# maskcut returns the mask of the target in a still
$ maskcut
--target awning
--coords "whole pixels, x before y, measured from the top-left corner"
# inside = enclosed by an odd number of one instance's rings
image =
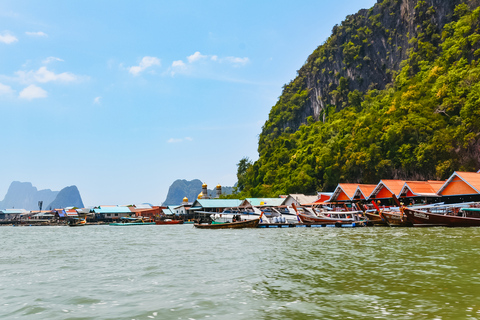
[[[191,207],[189,210],[191,211],[192,210],[200,210],[204,207]]]

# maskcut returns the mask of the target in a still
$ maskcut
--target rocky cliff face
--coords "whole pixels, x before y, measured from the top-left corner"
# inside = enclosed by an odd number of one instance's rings
[[[272,109],[263,129],[260,139],[259,152],[265,140],[273,139],[283,132],[295,132],[301,124],[306,124],[313,121],[324,121],[330,112],[334,112],[350,105],[360,105],[362,94],[369,90],[386,88],[392,81],[401,67],[403,61],[413,52],[436,54],[441,38],[441,29],[454,18],[456,5],[465,2],[472,8],[480,5],[480,0],[380,0],[373,8],[348,16],[341,24],[334,27],[331,36],[310,55],[294,80],[285,86],[282,95],[277,103]]]
[[[199,179],[195,179],[190,181],[180,179],[175,181],[169,188],[166,200],[163,203],[164,206],[173,205],[180,205],[182,202],[184,197],[188,198],[190,203],[191,202],[195,201],[202,190],[202,183]],[[233,189],[232,187],[222,187],[222,194],[231,194]],[[208,195],[212,198],[216,198],[216,191],[213,189],[208,189]]]
[[[49,189],[39,190],[29,182],[23,182],[14,181],[11,184],[3,201],[0,201],[0,209],[9,209],[13,208],[31,210],[39,210],[38,202],[43,200],[43,210],[49,210],[50,208],[63,208],[69,206],[83,207],[83,203],[77,188],[74,186],[65,188],[60,191],[53,191]]]
[[[64,188],[59,192],[54,201],[49,204],[45,209],[52,209],[59,208],[72,207],[83,208],[84,205],[79,192],[76,186],[70,186],[65,188]]]
[[[58,191],[52,191],[49,189],[39,190],[35,187],[29,182],[21,182],[15,181],[11,183],[11,184],[3,201],[0,202],[0,209],[9,209],[13,208],[31,210],[39,210],[38,201],[43,201],[43,208],[50,203],[57,197]]]

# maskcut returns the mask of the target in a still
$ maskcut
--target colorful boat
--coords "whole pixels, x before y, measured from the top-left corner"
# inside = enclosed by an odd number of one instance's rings
[[[185,222],[182,220],[176,220],[167,219],[163,220],[156,220],[155,223],[157,225],[167,225],[178,224],[182,224]]]
[[[364,213],[367,219],[367,223],[368,225],[379,226],[385,226],[389,225],[387,223],[378,213],[374,212],[366,212],[368,211],[364,212]]]
[[[363,222],[356,218],[358,213],[357,211],[336,212],[320,213],[319,211],[315,211],[315,214],[311,213],[308,211],[301,208],[297,208],[294,203],[292,206],[301,222],[305,224],[314,224],[325,225],[329,224],[334,225],[350,224],[358,222]]]
[[[115,223],[111,223],[108,225],[113,226],[124,226],[143,225],[155,225],[155,222],[150,222],[140,217],[135,218],[131,217],[123,217],[121,218],[122,222]]]
[[[260,220],[260,218],[256,219],[242,221],[230,222],[222,223],[202,224],[196,223],[193,225],[197,228],[208,229],[228,229],[235,228],[233,229],[240,228],[257,228],[259,224]]]
[[[412,226],[401,211],[388,211],[380,210],[379,212],[379,216],[391,227],[403,227]]]
[[[83,226],[87,225],[86,216],[84,219],[76,218],[69,218],[67,222],[67,225],[71,227],[74,227]]]
[[[472,207],[463,208],[453,207],[444,213],[439,213],[429,212],[429,209],[419,210],[411,208],[404,208],[403,210],[407,220],[415,227],[443,226],[446,227],[480,227],[480,208]]]

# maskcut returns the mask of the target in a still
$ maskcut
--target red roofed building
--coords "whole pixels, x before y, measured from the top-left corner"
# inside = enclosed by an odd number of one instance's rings
[[[442,186],[446,181],[436,181],[430,180],[428,181],[406,181],[399,195],[397,195],[397,198],[401,199],[403,203],[408,204],[417,202],[430,203],[439,202],[441,201],[440,197],[437,193]]]
[[[141,206],[139,207],[129,207],[133,214],[134,213],[136,217],[141,217],[148,218],[154,220],[160,216],[163,211],[161,211],[167,207],[151,206]]]
[[[391,200],[393,196],[397,197],[401,192],[402,188],[406,181],[400,180],[381,180],[370,195],[368,200],[373,200],[380,201],[382,205],[393,204],[390,200]]]
[[[340,183],[336,188],[333,193],[332,197],[330,198],[329,202],[351,202],[355,193],[356,190],[359,185],[358,183]]]
[[[442,196],[442,200],[447,203],[462,202],[476,201],[480,201],[480,173],[472,172],[462,172],[456,171],[450,177],[443,185],[438,191],[438,195]]]
[[[371,194],[375,189],[377,185],[367,184],[359,184],[353,196],[354,200],[368,200]]]

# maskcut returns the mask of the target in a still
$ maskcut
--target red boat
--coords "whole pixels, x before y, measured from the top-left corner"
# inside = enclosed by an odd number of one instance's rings
[[[480,208],[454,208],[445,214],[429,212],[426,210],[417,210],[409,208],[404,208],[404,213],[408,221],[416,227],[427,226],[463,227],[476,227],[480,226]]]
[[[182,220],[176,220],[167,219],[163,220],[156,220],[155,223],[157,225],[165,225],[178,224],[182,224],[185,222]]]

